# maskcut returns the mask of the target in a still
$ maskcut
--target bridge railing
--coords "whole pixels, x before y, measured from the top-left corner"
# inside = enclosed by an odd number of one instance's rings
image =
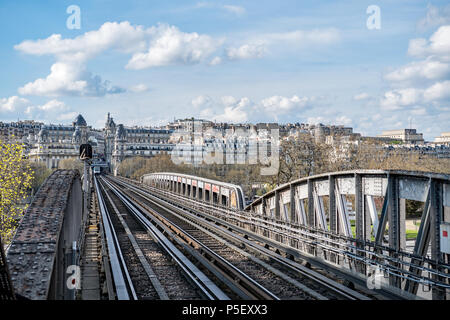
[[[264,196],[248,207],[249,211],[238,211],[216,205],[199,202],[169,191],[147,186],[154,193],[176,204],[180,204],[221,219],[241,227],[287,248],[293,249],[302,255],[332,266],[363,280],[377,272],[383,278],[378,285],[383,288],[404,293],[416,294],[420,284],[423,291],[432,290],[434,299],[444,299],[450,288],[450,266],[448,262],[448,254],[440,252],[439,243],[439,225],[447,221],[443,210],[450,205],[450,177],[445,175],[400,171],[361,170],[329,174],[306,178],[284,185]],[[405,209],[404,199],[423,200],[425,209],[422,218],[421,227],[412,252],[405,251],[405,231],[404,227]],[[356,220],[354,232],[346,233],[344,228],[348,215],[342,202],[343,195],[354,195],[356,207]],[[384,196],[383,204],[379,217],[374,204],[373,196]],[[324,211],[323,198],[326,194],[330,198],[328,211]],[[303,212],[299,201],[304,201],[308,210]],[[388,220],[390,225],[387,238],[385,235]],[[427,254],[430,245],[431,255]],[[372,239],[371,229],[375,231]]]
[[[36,194],[21,221],[7,253],[8,266],[11,274],[11,278],[16,294],[28,299],[36,300],[49,299],[75,299],[75,292],[79,285],[79,257],[86,218],[86,212],[83,213],[83,197],[79,173],[75,170],[55,170],[44,182]]]

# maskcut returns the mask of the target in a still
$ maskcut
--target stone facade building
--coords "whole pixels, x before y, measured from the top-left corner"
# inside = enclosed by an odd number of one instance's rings
[[[416,129],[401,129],[399,130],[393,130],[383,131],[381,135],[378,135],[378,137],[392,139],[399,140],[405,143],[416,144],[422,144],[424,143],[423,134],[416,131]]]
[[[109,165],[112,172],[116,172],[121,162],[128,157],[138,156],[147,157],[152,157],[156,155],[165,153],[169,154],[172,150],[174,145],[168,142],[173,131],[169,129],[142,127],[126,127],[122,124],[116,124],[108,112],[104,130],[105,156],[105,160]]]
[[[30,150],[28,156],[31,161],[44,163],[50,169],[58,168],[59,162],[64,159],[77,159],[79,156],[79,145],[87,142],[90,134],[91,128],[87,126],[86,121],[80,113],[76,118],[71,125],[42,125],[37,135],[29,134],[27,142],[30,144]]]

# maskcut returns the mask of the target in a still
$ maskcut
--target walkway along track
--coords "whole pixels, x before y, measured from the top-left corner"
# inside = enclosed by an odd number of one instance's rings
[[[299,264],[284,258],[258,244],[252,243],[246,238],[237,235],[224,228],[219,227],[217,222],[213,222],[181,209],[150,193],[148,187],[142,188],[129,183],[123,179],[109,178],[114,184],[120,185],[121,190],[127,194],[133,201],[153,214],[161,221],[167,225],[172,225],[172,229],[176,229],[176,232],[189,234],[189,236],[206,243],[208,248],[228,260],[282,299],[368,299],[368,297],[348,288],[309,269]],[[192,246],[204,254],[198,244],[190,242]],[[261,259],[255,256],[259,255]]]
[[[95,184],[108,250],[112,276],[116,294],[118,300],[155,299],[228,299],[227,295],[220,289],[182,253],[134,207],[122,199],[105,181],[95,178]]]

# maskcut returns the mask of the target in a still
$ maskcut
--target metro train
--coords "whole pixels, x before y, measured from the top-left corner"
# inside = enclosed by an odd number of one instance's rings
[[[161,172],[163,173],[156,173],[146,174],[141,177],[141,183],[173,192],[184,196],[193,199],[240,210],[244,210],[245,204],[244,192],[240,186],[228,183],[183,174]]]

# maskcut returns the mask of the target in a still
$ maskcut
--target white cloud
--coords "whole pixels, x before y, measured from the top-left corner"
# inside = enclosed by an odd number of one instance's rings
[[[117,49],[126,52],[133,52],[137,50],[145,48],[145,42],[146,36],[152,32],[152,28],[146,30],[141,26],[133,26],[127,21],[119,23],[115,22],[106,22],[97,30],[87,32],[79,36],[72,39],[62,39],[61,34],[54,34],[46,39],[41,39],[34,41],[27,40],[15,46],[14,49],[33,55],[53,55],[62,61],[85,61],[109,49]]]
[[[390,73],[385,76],[386,80],[397,82],[410,82],[416,80],[438,80],[444,78],[450,74],[450,64],[434,60],[430,58],[422,61],[413,62]]]
[[[438,103],[442,101],[450,100],[450,80],[438,82],[424,89],[418,88],[397,89],[386,92],[380,104],[383,109],[390,110],[398,110],[407,107],[416,106],[422,104]]]
[[[261,105],[265,112],[272,114],[277,118],[277,115],[288,113],[294,109],[298,110],[306,106],[312,99],[307,97],[299,97],[295,95],[291,98],[280,96],[274,96],[266,98],[261,101]]]
[[[46,104],[38,106],[37,108],[43,111],[49,111],[53,112],[60,111],[64,111],[68,110],[68,108],[65,103],[55,99],[48,101]]]
[[[213,66],[216,65],[220,64],[222,62],[222,58],[218,56],[215,57],[211,60],[209,64]]]
[[[201,95],[192,100],[191,103],[196,109],[200,109],[198,112],[200,117],[212,120],[236,122],[244,122],[251,118],[254,121],[264,121],[273,120],[278,121],[280,117],[298,117],[299,110],[304,110],[305,106],[310,106],[316,101],[316,97],[300,97],[294,94],[291,98],[277,95],[265,98],[255,104],[250,98],[246,97],[237,98],[233,96],[222,96],[218,102],[206,95]]]
[[[52,65],[50,74],[45,78],[40,78],[26,84],[18,89],[19,93],[23,95],[54,96],[103,96],[106,94],[112,94],[124,92],[124,89],[116,86],[112,87],[108,81],[104,81],[98,76],[93,76],[90,72],[86,71],[84,65],[71,62],[67,63],[63,62],[58,62]]]
[[[132,26],[126,21],[121,23],[111,22],[104,23],[98,30],[90,31],[72,39],[62,39],[61,35],[54,34],[47,38],[34,41],[27,40],[15,46],[15,49],[31,55],[54,55],[58,61],[51,66],[50,74],[45,78],[40,78],[19,88],[19,93],[27,95],[59,96],[63,95],[84,96],[102,96],[109,94],[124,92],[124,89],[110,85],[109,81],[102,81],[101,77],[92,75],[85,67],[88,60],[107,50],[114,49],[125,52],[130,52],[144,48],[146,36],[150,33],[149,29],[145,30],[140,26]]]
[[[246,112],[244,111],[243,111],[242,107],[236,106],[227,106],[229,107],[225,107],[224,112],[221,114],[215,116],[215,120],[220,122],[224,122],[239,123],[244,122],[248,120],[248,116]]]
[[[424,30],[428,28],[446,24],[450,24],[450,5],[440,8],[429,4],[426,16],[419,21],[417,25],[420,30]]]
[[[224,6],[220,6],[224,9],[239,16],[244,14],[246,12],[245,8],[241,7],[242,6],[230,5],[222,5]]]
[[[146,85],[141,83],[130,87],[129,90],[129,91],[137,93],[140,93],[149,91],[151,89]]]
[[[248,112],[246,109],[251,106],[252,103],[250,99],[246,97],[240,98],[242,99],[237,99],[231,96],[222,96],[222,102],[225,106],[223,113],[219,114],[214,117],[217,121],[222,122],[228,122],[237,123],[244,122],[248,120]]]
[[[196,5],[197,8],[216,8],[221,9],[234,14],[238,16],[244,15],[246,11],[244,7],[235,5],[222,5],[211,2],[198,2]]]
[[[262,34],[239,44],[233,43],[233,39],[224,47],[225,38],[214,38],[208,35],[194,32],[189,33],[183,32],[176,27],[165,24],[160,24],[147,28],[125,22],[106,22],[97,30],[87,32],[74,38],[64,38],[59,34],[54,34],[44,39],[26,40],[13,47],[17,50],[34,56],[51,55],[56,59],[50,69],[50,73],[46,76],[27,83],[18,89],[19,94],[57,97],[62,96],[94,96],[98,97],[125,92],[124,88],[111,85],[109,81],[105,80],[87,70],[88,61],[107,51],[117,51],[131,56],[124,68],[138,70],[154,67],[173,65],[189,65],[203,63],[214,65],[222,63],[223,59],[235,60],[261,58],[265,55],[269,48],[277,46],[283,49],[288,44],[292,46],[300,45],[305,46],[316,44],[329,44],[339,39],[339,32],[335,29],[299,30],[283,33]],[[237,13],[245,12],[244,8],[231,5],[223,5],[224,9]],[[222,56],[216,55],[220,49],[224,52]],[[215,5],[207,2],[204,6]],[[140,88],[130,88],[135,90]]]
[[[422,91],[418,89],[412,88],[408,88],[406,89],[392,90],[385,93],[381,101],[381,107],[386,110],[396,110],[413,105],[417,104],[421,101]]]
[[[352,120],[346,116],[344,115],[342,116],[340,116],[336,118],[335,123],[339,125],[350,126],[352,124]]]
[[[42,105],[31,105],[26,108],[25,113],[30,116],[49,119],[56,119],[60,120],[59,117],[63,116],[62,112],[69,111],[69,107],[63,102],[55,99],[49,101]]]
[[[427,114],[426,108],[420,107],[416,108],[415,108],[411,110],[411,114],[416,115],[423,115]]]
[[[196,32],[190,33],[185,33],[173,26],[161,25],[156,28],[152,38],[147,52],[139,52],[134,54],[125,68],[138,70],[151,67],[175,64],[194,64],[202,62],[208,57],[221,45],[221,41],[216,40],[207,35],[200,35]]]
[[[20,94],[33,95],[56,96],[68,95],[77,96],[101,96],[124,92],[125,89],[110,85],[109,81],[103,81],[100,76],[95,76],[85,69],[88,60],[108,50],[115,50],[132,55],[125,68],[138,69],[175,64],[193,64],[201,62],[211,55],[221,44],[223,40],[216,40],[206,35],[200,35],[196,33],[184,33],[175,27],[162,24],[145,29],[141,26],[132,26],[128,21],[119,23],[115,22],[106,22],[98,30],[90,31],[72,39],[63,39],[60,34],[55,34],[45,39],[40,39],[33,41],[27,40],[15,46],[16,50],[33,55],[54,55],[57,61],[52,66],[49,75],[45,78],[40,78],[19,88]]]
[[[363,92],[359,94],[358,94],[353,97],[354,100],[365,100],[370,98],[369,94],[368,94],[364,92]]]
[[[209,96],[201,95],[192,100],[191,103],[195,108],[202,108],[199,113],[200,117],[221,122],[230,122],[235,123],[244,122],[249,119],[249,109],[252,105],[250,98],[244,97],[238,99],[232,96],[222,96],[219,103],[214,102]]]
[[[429,102],[434,101],[441,101],[446,99],[450,99],[450,80],[446,80],[448,81],[438,82],[431,86],[426,89],[423,94],[424,96],[425,101]]]
[[[63,121],[72,120],[76,118],[79,113],[77,112],[68,112],[70,113],[65,113],[61,114],[56,117],[56,120]]]
[[[407,114],[420,117],[422,127],[431,126],[435,127],[432,118],[439,117],[444,123],[448,113],[441,108],[450,105],[450,25],[440,27],[427,39],[422,38],[410,40],[409,44],[408,53],[412,56],[422,58],[422,60],[414,61],[403,66],[385,75],[385,79],[389,81],[393,89],[386,91],[380,101],[380,107],[384,110],[391,111],[390,119],[395,112],[403,117]]]
[[[422,57],[432,55],[436,58],[445,61],[450,61],[450,25],[441,26],[430,38],[429,41],[423,38],[412,39],[409,44],[408,53],[413,56]]]
[[[24,98],[23,98],[16,96],[10,96],[12,97],[5,98],[1,98],[0,101],[0,112],[6,111],[7,112],[12,112],[25,107],[30,104],[30,101]]]
[[[192,100],[191,103],[195,108],[203,107],[207,107],[211,105],[212,101],[212,99],[208,96],[204,95],[200,95]]]
[[[266,42],[271,43],[287,42],[298,45],[303,46],[314,44],[331,44],[336,42],[340,40],[341,36],[339,30],[335,28],[328,28],[324,29],[302,30],[296,30],[288,32],[274,33],[270,33],[262,35],[259,39]]]
[[[232,60],[251,59],[256,58],[260,58],[265,54],[266,50],[265,46],[262,44],[245,44],[237,48],[231,47],[227,49],[226,50],[226,54],[228,58],[228,59]]]
[[[326,122],[326,119],[324,117],[318,116],[316,117],[308,117],[307,119],[307,123],[312,124],[317,124]]]

